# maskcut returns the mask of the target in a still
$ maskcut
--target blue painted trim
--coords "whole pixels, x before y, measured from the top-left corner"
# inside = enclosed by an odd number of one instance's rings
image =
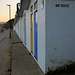
[[[38,29],[37,25],[38,27],[37,18],[37,12],[38,11],[34,12],[34,55],[37,60],[38,58]]]

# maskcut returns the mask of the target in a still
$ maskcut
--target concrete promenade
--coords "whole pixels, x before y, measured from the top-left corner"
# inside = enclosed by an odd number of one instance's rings
[[[9,30],[6,30],[2,33],[0,33],[0,75],[45,75],[43,73],[33,58],[23,44],[17,35],[13,30],[12,33],[12,38],[9,38]],[[49,73],[46,75],[75,75],[75,63],[74,65],[70,65],[70,69],[69,67],[68,71],[64,71],[64,70],[58,72],[58,71],[53,72],[55,73]]]
[[[29,53],[25,47],[22,43],[21,41],[15,32],[13,30],[12,34],[11,43],[11,60],[9,61],[11,61],[10,65],[10,69],[9,70],[11,73],[11,75],[45,75],[43,73],[33,58]]]

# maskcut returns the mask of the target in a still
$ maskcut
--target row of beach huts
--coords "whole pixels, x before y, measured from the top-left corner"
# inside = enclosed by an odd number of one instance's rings
[[[53,71],[60,67],[61,68],[63,67],[61,66],[71,65],[69,64],[75,63],[75,0],[21,0],[20,3],[17,4],[17,9],[15,17],[14,26],[13,28],[15,32],[16,32],[23,43],[28,50],[31,54],[41,69],[45,74],[50,71]]]

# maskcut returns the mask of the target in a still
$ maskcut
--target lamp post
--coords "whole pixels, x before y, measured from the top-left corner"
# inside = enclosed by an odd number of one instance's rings
[[[7,4],[8,7],[9,5],[9,21],[11,18],[11,5]]]
[[[9,21],[11,18],[11,5],[9,4],[6,5],[9,7]],[[10,28],[10,39],[11,37],[11,26]]]

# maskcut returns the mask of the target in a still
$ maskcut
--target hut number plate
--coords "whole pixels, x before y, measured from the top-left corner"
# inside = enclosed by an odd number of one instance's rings
[[[55,4],[55,7],[68,7],[69,9],[69,4]]]

